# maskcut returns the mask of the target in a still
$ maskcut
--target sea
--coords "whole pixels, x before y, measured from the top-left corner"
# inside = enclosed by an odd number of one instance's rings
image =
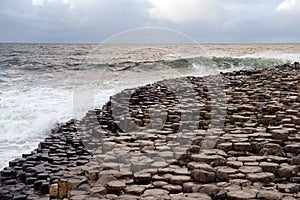
[[[80,119],[84,116],[87,110],[100,107],[109,100],[110,96],[125,89],[149,84],[160,80],[188,76],[205,76],[244,69],[269,68],[285,63],[291,63],[300,61],[300,44],[175,44],[171,45],[165,44],[53,44],[24,44],[2,43],[0,47],[0,169],[4,168],[11,159],[21,157],[23,153],[28,153],[37,147],[39,142],[45,138],[58,123],[63,123],[72,118]]]

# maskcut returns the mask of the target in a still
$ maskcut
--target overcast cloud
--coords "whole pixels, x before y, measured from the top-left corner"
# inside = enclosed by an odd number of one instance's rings
[[[94,42],[98,43],[113,35],[125,30],[136,28],[149,27],[164,27],[182,32],[188,35],[201,43],[225,43],[270,42],[274,43],[287,42],[300,42],[300,0],[0,0],[0,42],[77,42],[81,43],[88,42]]]

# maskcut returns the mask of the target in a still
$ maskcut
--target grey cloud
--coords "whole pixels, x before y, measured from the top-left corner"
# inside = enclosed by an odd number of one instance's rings
[[[300,42],[299,12],[294,10],[287,12],[279,12],[276,8],[284,0],[216,0],[209,8],[217,4],[216,13],[218,16],[211,21],[199,20],[188,20],[185,22],[178,20],[171,20],[150,16],[149,10],[154,6],[149,4],[149,0],[91,0],[44,0],[42,5],[39,6],[33,5],[31,0],[0,0],[0,42],[100,42],[114,34],[129,29],[148,26],[159,26],[177,30],[187,34],[201,43],[214,42],[220,43],[233,42]],[[180,14],[189,15],[189,10],[179,10]],[[199,17],[205,17],[205,15],[199,15]]]

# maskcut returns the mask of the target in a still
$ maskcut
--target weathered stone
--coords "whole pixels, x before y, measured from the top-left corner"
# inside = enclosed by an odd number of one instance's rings
[[[26,200],[27,199],[27,195],[21,194],[17,195],[12,199],[17,200]],[[4,197],[3,199],[5,199]]]
[[[50,183],[48,181],[44,181],[41,185],[41,189],[40,190],[42,194],[49,194]]]
[[[103,199],[114,200],[118,199],[118,196],[114,194],[107,194],[103,197],[105,198]]]
[[[106,139],[102,139],[101,143],[102,141],[102,151],[105,153],[110,151],[115,147],[116,143]]]
[[[263,123],[265,125],[269,125],[271,123],[276,119],[276,115],[267,115],[263,116],[260,120],[262,124]]]
[[[99,173],[98,176],[99,180],[102,176],[107,175],[114,175],[119,173],[119,170],[109,169],[111,170],[104,170]]]
[[[264,172],[268,172],[275,173],[279,167],[279,164],[270,162],[262,162],[258,165],[261,167]]]
[[[71,190],[73,191],[69,191],[68,195],[68,199],[72,199],[72,197],[77,196],[87,195],[89,193],[87,191],[79,190]]]
[[[45,180],[38,180],[34,182],[34,190],[40,190],[41,188],[41,186],[44,181]],[[12,184],[17,184],[15,182]]]
[[[49,174],[47,173],[41,173],[37,175],[37,180],[47,180],[47,179],[49,176]]]
[[[281,166],[278,170],[277,173],[279,177],[284,177],[288,178],[298,173],[299,171],[299,167],[295,165],[283,165],[285,166]]]
[[[163,175],[154,175],[152,178],[153,181],[168,181],[169,179],[169,178]]]
[[[119,195],[117,199],[120,200],[137,200],[140,198],[138,196],[132,195],[120,195],[120,197]]]
[[[133,173],[130,171],[122,171],[115,173],[112,175],[118,179],[129,179],[133,178]]]
[[[217,148],[225,151],[229,151],[233,149],[233,144],[229,142],[225,143],[221,143],[217,145]]]
[[[174,174],[179,175],[190,175],[190,173],[188,169],[189,168],[176,168],[178,169],[174,169],[173,172]]]
[[[151,167],[156,168],[163,168],[168,166],[168,163],[167,163],[163,161],[156,161],[158,162],[153,162],[151,165]]]
[[[265,172],[262,172],[258,173],[251,173],[246,175],[248,179],[254,182],[265,182],[263,183],[273,182],[275,178],[274,174],[273,173]]]
[[[295,200],[297,199],[291,196],[286,196],[282,199],[285,200]]]
[[[213,172],[206,171],[202,170],[198,170],[196,169],[191,171],[191,175],[194,179],[194,180],[204,183],[210,183],[215,181],[216,177],[215,173]]]
[[[239,171],[245,174],[254,173],[262,172],[262,168],[261,167],[253,166],[243,166],[239,168]]]
[[[257,194],[253,192],[250,192],[242,190],[234,190],[232,191],[231,191],[227,193],[228,199],[233,200],[242,200],[255,199]]]
[[[202,184],[200,184],[196,182],[186,182],[188,183],[184,183],[183,186],[183,192],[188,193],[197,192],[199,191]]]
[[[151,174],[149,173],[141,172],[137,172],[135,173],[134,174],[134,181],[139,184],[149,184],[151,180]]]
[[[231,179],[229,182],[229,183],[237,185],[244,187],[246,186],[250,186],[251,185],[251,181],[250,181],[246,179]]]
[[[246,122],[251,119],[248,117],[243,116],[239,115],[232,115],[231,118],[231,120],[233,123],[238,122]]]
[[[182,192],[182,186],[180,185],[168,184],[163,186],[162,185],[162,189],[164,189],[168,191],[173,194],[176,193],[174,194]]]
[[[239,167],[243,166],[243,162],[237,161],[228,161],[227,160],[226,165],[233,168],[241,168]]]
[[[271,143],[267,143],[263,145],[263,151],[269,154],[274,155],[280,155],[282,150],[281,146],[279,144]]]
[[[253,149],[252,145],[250,144],[252,143],[245,142],[243,143],[235,143],[233,144],[234,150],[239,151],[252,151]]]
[[[204,200],[211,200],[211,196],[210,198],[208,195],[200,193],[186,193],[182,194],[179,194],[172,197],[172,200],[201,200],[199,199]]]
[[[209,164],[197,162],[191,162],[189,163],[188,164],[188,168],[191,169],[199,169],[207,171],[214,172],[213,166],[212,168]]]
[[[163,186],[168,184],[168,182],[162,181],[156,181],[152,182],[153,186],[155,186],[157,188],[161,188]]]
[[[259,191],[258,196],[257,194],[257,198],[261,199],[270,200],[281,200],[283,198],[282,194],[278,193],[280,192],[272,191]]]
[[[237,173],[235,174],[229,174],[229,179],[242,179],[246,177],[246,175],[242,173]]]
[[[268,161],[278,163],[283,163],[287,161],[287,158],[279,156],[269,155],[268,157]]]
[[[73,177],[75,178],[71,178],[67,180],[67,190],[69,191],[77,189],[79,185],[86,182],[87,180],[87,178],[85,177]]]
[[[74,196],[69,199],[71,200],[84,200],[90,196],[86,195],[76,195],[78,196]]]
[[[29,185],[34,184],[34,183],[37,179],[34,177],[27,177],[25,181],[25,183]],[[9,182],[9,184],[10,184],[10,183]]]
[[[224,166],[220,167],[217,167],[217,169],[216,174],[219,179],[223,181],[227,181],[229,180],[229,176],[230,174],[234,174],[238,172],[238,170],[230,167]]]
[[[127,186],[125,189],[126,193],[129,194],[140,195],[144,192],[147,187],[146,185],[129,185],[131,186]]]
[[[252,166],[252,167],[260,165],[259,164],[259,162],[245,162],[244,165],[247,166]]]
[[[207,164],[214,164],[214,166],[218,166],[226,164],[225,163],[225,158],[221,156],[217,155],[211,155],[199,154],[195,154],[190,157],[195,161],[202,162],[203,162]]]
[[[292,193],[294,194],[299,192],[300,190],[300,185],[298,184],[293,183],[290,183],[286,184],[278,184],[277,187],[278,191],[285,193]]]
[[[239,156],[238,159],[238,161],[243,162],[255,162],[256,161],[255,157],[249,156]]]
[[[180,175],[182,176],[178,175],[173,175],[172,177],[171,175],[170,182],[171,184],[184,185],[182,184],[191,180],[191,177],[190,176],[186,176]]]
[[[112,162],[105,162],[103,165],[103,169],[106,170],[115,170],[119,171],[120,169],[120,163]]]
[[[242,189],[242,187],[237,185],[231,184],[227,186],[226,184],[224,187],[224,189],[227,191],[238,191]]]
[[[212,197],[216,197],[218,193],[220,190],[220,188],[213,184],[206,184],[202,186],[201,187],[199,191],[201,193],[206,194]]]
[[[284,148],[285,152],[289,153],[293,153],[297,154],[300,153],[300,144],[288,144],[290,145],[286,145]]]
[[[289,131],[285,129],[274,129],[276,130],[271,130],[272,136],[274,139],[278,139],[284,141],[288,140]]]
[[[97,187],[92,187],[90,190],[89,194],[92,196],[103,195],[107,194],[105,193],[107,192],[105,187],[103,186],[95,186]]]
[[[296,156],[290,159],[290,164],[295,165],[300,165],[300,156]]]
[[[141,197],[143,198],[146,197],[151,197],[163,199],[170,199],[169,194],[170,193],[166,190],[160,189],[147,189],[143,194]]]
[[[123,190],[126,186],[125,181],[119,180],[114,180],[116,181],[111,181],[106,184],[106,188],[108,193],[116,194],[120,194],[121,190],[122,192]]]

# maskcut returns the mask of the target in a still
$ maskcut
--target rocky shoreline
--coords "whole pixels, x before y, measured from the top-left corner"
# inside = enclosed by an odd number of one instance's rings
[[[188,77],[162,81],[141,87],[126,90],[112,97],[101,109],[90,110],[82,120],[72,120],[53,129],[51,133],[33,152],[10,162],[8,167],[1,171],[0,188],[0,199],[90,199],[258,199],[300,199],[300,82],[299,63],[261,70],[247,70],[206,77]]]

